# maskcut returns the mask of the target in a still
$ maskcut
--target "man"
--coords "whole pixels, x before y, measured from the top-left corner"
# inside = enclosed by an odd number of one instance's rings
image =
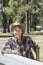
[[[12,23],[10,26],[10,32],[11,32],[13,36],[9,39],[8,40],[5,44],[5,45],[2,50],[1,53],[4,54],[4,53],[7,54],[16,54],[29,58],[34,59],[34,58],[31,48],[33,49],[36,54],[37,48],[39,48],[38,45],[35,44],[37,43],[33,42],[33,40],[28,36],[23,36],[23,34],[25,31],[25,26],[24,25],[19,23],[20,22],[14,22],[16,23]],[[36,57],[36,59],[37,59],[37,58]]]

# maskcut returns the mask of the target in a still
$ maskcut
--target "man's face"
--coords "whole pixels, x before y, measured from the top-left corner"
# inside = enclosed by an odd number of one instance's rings
[[[14,36],[18,39],[20,39],[22,34],[22,28],[21,28],[17,26],[17,27],[14,28],[13,32]]]

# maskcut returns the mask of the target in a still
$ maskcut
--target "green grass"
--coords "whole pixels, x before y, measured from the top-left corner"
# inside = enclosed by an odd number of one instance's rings
[[[39,45],[40,49],[40,61],[42,61],[43,63],[43,35],[28,35]],[[3,45],[6,41],[8,38],[9,37],[0,37],[0,49],[1,49]],[[4,35],[5,35],[5,34],[4,33]]]
[[[9,33],[4,33],[0,32],[0,37],[11,37],[13,35]]]

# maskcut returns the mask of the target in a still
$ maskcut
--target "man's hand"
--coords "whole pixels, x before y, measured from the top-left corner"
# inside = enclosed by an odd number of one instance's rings
[[[10,54],[14,54],[21,55],[21,53],[16,49],[17,50],[12,50],[11,49]]]

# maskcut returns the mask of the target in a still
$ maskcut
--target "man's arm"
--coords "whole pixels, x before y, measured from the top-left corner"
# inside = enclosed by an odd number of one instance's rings
[[[31,47],[35,52],[36,56],[36,60],[39,60],[39,48],[38,44],[36,44],[31,38],[30,43]]]
[[[36,60],[39,60],[39,46],[31,39],[32,38],[28,36],[26,37],[27,39],[26,38],[27,42],[25,43],[28,43],[30,47],[31,48],[32,48],[35,53],[36,57]]]
[[[6,43],[4,45],[1,51],[2,54],[16,54],[21,55],[19,50],[17,48],[15,49],[12,48],[16,46],[12,45],[14,44],[13,40],[14,42],[14,40],[10,38],[11,39],[8,39]],[[14,43],[16,44],[16,42]]]
[[[9,42],[7,41],[4,45],[1,50],[1,53],[4,54],[5,53],[6,54],[10,53],[11,50]]]

